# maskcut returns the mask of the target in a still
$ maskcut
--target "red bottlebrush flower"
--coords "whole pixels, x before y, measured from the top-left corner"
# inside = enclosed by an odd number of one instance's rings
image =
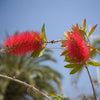
[[[35,32],[31,31],[33,32],[25,32],[18,34],[16,34],[7,38],[6,40],[5,38],[5,45],[3,45],[7,48],[6,52],[10,54],[23,55],[27,54],[28,53],[33,51],[37,51],[42,45],[41,35],[39,33]]]
[[[68,42],[66,42],[62,45],[66,46],[68,53],[68,54],[72,60],[73,61],[76,63],[85,63],[83,62],[88,61],[91,55],[90,50],[88,47],[88,46],[82,35],[79,33],[80,32],[75,29],[72,33],[73,34],[68,34],[68,38],[70,38],[66,41]]]

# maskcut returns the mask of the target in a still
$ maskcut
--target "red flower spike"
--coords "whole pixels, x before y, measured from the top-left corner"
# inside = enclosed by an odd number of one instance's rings
[[[32,32],[25,32],[11,36],[6,39],[5,40],[5,45],[3,45],[7,48],[6,52],[10,54],[23,55],[27,54],[28,53],[33,51],[37,51],[40,47],[41,49],[42,44],[41,35],[39,33],[31,31]]]
[[[66,42],[62,45],[66,46],[68,53],[68,54],[71,58],[73,62],[74,61],[76,63],[85,63],[85,61],[88,61],[91,55],[90,50],[86,42],[82,36],[78,31],[77,29],[76,31],[76,28],[79,28],[77,27],[76,26],[75,30],[70,34],[70,38],[66,41],[68,42]]]

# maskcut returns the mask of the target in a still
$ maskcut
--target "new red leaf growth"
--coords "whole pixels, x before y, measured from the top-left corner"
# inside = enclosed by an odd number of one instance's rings
[[[25,32],[18,34],[16,34],[5,39],[5,45],[3,45],[7,48],[6,51],[7,53],[12,54],[20,55],[24,55],[30,52],[36,51],[40,48],[41,48],[42,45],[41,34],[40,34],[36,32],[30,31],[32,32]]]

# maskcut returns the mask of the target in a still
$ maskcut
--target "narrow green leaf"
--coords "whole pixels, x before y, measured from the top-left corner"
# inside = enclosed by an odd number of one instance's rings
[[[68,64],[63,67],[67,68],[73,68],[78,66],[78,64]]]
[[[45,50],[45,48],[41,48],[37,51],[32,53],[31,56],[32,57],[34,58],[42,56]]]
[[[61,41],[61,44],[65,43],[67,40],[63,41]],[[63,40],[63,39],[62,38],[62,40]],[[63,48],[63,45],[62,46]]]
[[[99,47],[96,52],[99,53],[100,55],[99,51],[100,53],[100,47]],[[97,52],[97,51],[98,51],[99,52]]]
[[[83,71],[83,67],[77,72],[78,73],[72,76],[73,79],[71,81],[72,85],[77,86],[78,84],[79,79]]]
[[[63,56],[68,54],[67,50],[64,50],[60,56]]]
[[[40,52],[33,52],[31,55],[31,57],[35,58],[38,57]]]
[[[38,41],[40,40],[38,38],[34,38]]]
[[[85,35],[87,38],[87,35],[85,31],[83,30],[79,30],[79,32],[83,38],[85,40],[86,40]]]
[[[41,37],[43,41],[46,40],[47,42],[47,39],[45,31],[45,24],[43,24],[42,28],[42,32]]]
[[[88,38],[91,36],[97,26],[97,24],[94,26],[93,26],[89,33]]]
[[[92,61],[90,62],[87,63],[93,66],[100,66],[100,63],[95,61]]]
[[[96,52],[97,54],[96,49],[92,49],[91,52],[91,57],[94,58],[96,57]]]
[[[70,74],[74,74],[79,71],[83,68],[83,65],[80,65],[76,64],[78,65],[74,68],[72,70],[70,73]]]
[[[79,32],[82,32],[86,37],[87,35],[87,33],[83,30],[79,30]]]
[[[45,32],[45,24],[43,24],[42,28],[42,32]]]
[[[40,52],[39,56],[37,57],[40,57],[44,54],[45,48],[43,48]]]
[[[55,100],[65,100],[60,96],[55,94],[51,94],[48,96],[54,97]]]
[[[86,32],[86,19],[85,18],[83,24],[83,28]]]
[[[72,59],[67,55],[66,57],[65,55],[65,60],[64,61],[71,63],[73,63]]]
[[[89,66],[88,62],[86,62],[86,66]]]
[[[72,30],[74,30],[75,29],[75,25],[72,25]]]

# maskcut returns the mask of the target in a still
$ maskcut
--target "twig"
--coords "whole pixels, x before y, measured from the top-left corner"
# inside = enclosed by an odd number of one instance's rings
[[[19,80],[5,75],[0,74],[0,77],[14,81],[27,87],[33,90],[34,91],[38,92],[39,93],[45,97],[49,100],[51,100],[51,98],[44,93],[37,89],[38,88],[33,87],[25,82]]]
[[[89,72],[88,68],[85,64],[86,71],[87,69],[88,74],[92,87],[94,95],[95,100],[97,100],[97,99],[94,87],[91,76]]]
[[[95,51],[99,54],[100,54],[100,51],[98,50]]]
[[[57,40],[45,41],[42,43],[52,43],[52,44],[57,42],[68,41],[65,39],[63,40]]]
[[[65,47],[46,47],[46,49],[65,49]]]

